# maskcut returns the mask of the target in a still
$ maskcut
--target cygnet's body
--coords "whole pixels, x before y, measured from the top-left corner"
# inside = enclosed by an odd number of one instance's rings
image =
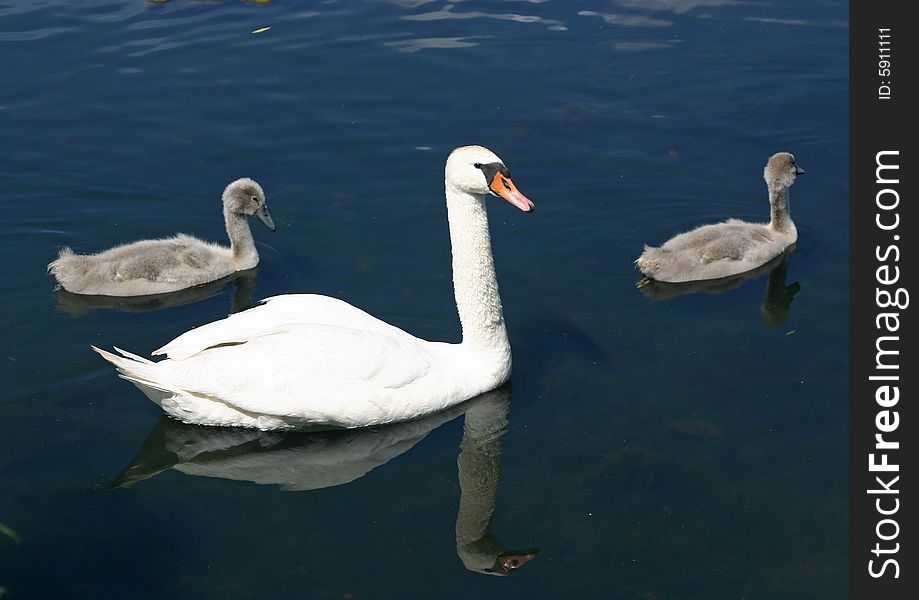
[[[794,182],[797,175],[804,174],[804,170],[797,166],[793,154],[781,151],[770,158],[764,170],[771,208],[771,220],[768,224],[752,223],[731,219],[723,223],[702,226],[674,237],[658,248],[646,246],[644,252],[635,262],[641,273],[655,280],[674,283],[715,279],[737,275],[759,267],[780,255],[797,240],[797,231],[789,213],[788,189]]]
[[[89,255],[77,255],[69,248],[63,248],[57,259],[48,265],[48,272],[54,275],[64,289],[75,294],[114,296],[137,296],[172,292],[214,281],[236,272],[253,268],[258,264],[259,258],[246,217],[253,214],[274,232],[275,226],[268,212],[264,193],[260,185],[252,179],[242,178],[230,183],[223,193],[224,216],[231,246],[226,247],[183,234],[164,239],[144,240],[115,247],[100,253]]]

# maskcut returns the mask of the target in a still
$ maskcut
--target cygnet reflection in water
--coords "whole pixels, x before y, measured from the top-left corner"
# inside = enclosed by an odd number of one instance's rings
[[[636,284],[644,296],[653,300],[665,300],[688,294],[699,293],[720,294],[740,287],[749,281],[759,279],[768,273],[768,279],[765,295],[761,307],[761,312],[764,324],[768,327],[774,327],[785,323],[789,316],[791,303],[802,286],[797,281],[786,286],[788,259],[795,248],[793,244],[781,255],[759,268],[737,276],[719,279],[679,283],[666,283],[644,277]]]
[[[276,485],[286,491],[308,491],[350,483],[412,448],[433,430],[460,415],[465,414],[464,430],[457,462],[461,493],[455,529],[457,554],[468,570],[489,575],[510,575],[536,556],[539,549],[509,550],[492,533],[491,528],[498,488],[500,460],[510,401],[510,386],[504,386],[446,410],[421,419],[372,429],[303,433],[188,425],[164,416],[156,424],[131,462],[112,482],[111,488],[126,487],[170,469],[189,475],[253,482],[262,485]]]
[[[199,302],[219,294],[228,284],[233,283],[235,287],[231,297],[230,313],[236,313],[250,308],[259,267],[251,269],[235,273],[216,281],[170,293],[141,296],[106,296],[75,294],[60,287],[54,290],[57,309],[75,316],[79,316],[95,310],[114,310],[126,312],[150,312]]]

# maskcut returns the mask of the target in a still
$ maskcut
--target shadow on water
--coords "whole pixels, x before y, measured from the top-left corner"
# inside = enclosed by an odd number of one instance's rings
[[[795,296],[801,289],[800,283],[796,282],[786,286],[788,259],[796,246],[792,245],[781,255],[760,267],[737,276],[713,280],[678,283],[668,283],[645,278],[637,284],[643,295],[651,300],[666,300],[680,296],[697,293],[719,294],[739,288],[747,282],[768,275],[765,297],[761,306],[761,311],[764,324],[768,327],[775,327],[786,322],[789,316],[790,306]]]
[[[457,554],[468,570],[489,575],[510,575],[536,556],[538,548],[508,550],[490,531],[497,495],[502,444],[511,399],[510,386],[506,385],[452,408],[422,419],[372,429],[311,432],[277,432],[238,428],[223,428],[188,425],[164,416],[160,418],[131,462],[110,484],[110,488],[127,487],[171,469],[190,475],[251,482],[261,485],[275,485],[285,491],[308,491],[349,484],[409,450],[435,429],[461,415],[465,415],[463,437],[457,462],[461,492],[455,530]]]
[[[96,310],[114,310],[126,312],[150,312],[189,304],[205,300],[218,294],[231,282],[235,284],[231,299],[231,313],[239,312],[252,306],[252,297],[258,272],[258,267],[244,271],[241,271],[215,281],[170,293],[129,297],[124,297],[76,294],[59,287],[54,290],[57,309],[77,317]]]

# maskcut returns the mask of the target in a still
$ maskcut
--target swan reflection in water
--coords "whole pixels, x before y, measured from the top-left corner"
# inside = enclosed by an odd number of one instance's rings
[[[768,327],[774,327],[785,323],[789,316],[791,303],[801,287],[798,281],[786,286],[788,259],[796,246],[792,245],[781,255],[761,267],[733,277],[683,283],[667,283],[645,278],[641,279],[637,284],[644,296],[654,300],[664,300],[688,294],[697,293],[719,294],[738,288],[747,282],[768,274],[768,278],[765,295],[761,308],[761,312],[764,324]]]
[[[75,316],[79,316],[95,310],[116,310],[126,312],[148,312],[190,304],[210,298],[218,294],[230,283],[234,283],[234,290],[231,297],[231,313],[239,312],[251,307],[258,267],[238,272],[208,283],[173,292],[152,295],[119,297],[115,296],[85,295],[72,293],[59,286],[54,291],[57,309]]]
[[[433,430],[460,415],[465,415],[463,437],[457,462],[461,493],[455,530],[457,553],[467,570],[490,575],[510,575],[536,556],[538,549],[508,550],[491,532],[499,479],[499,466],[510,401],[510,386],[505,386],[423,419],[373,429],[313,432],[284,432],[188,425],[165,416],[161,417],[130,464],[115,479],[109,487],[126,487],[170,469],[189,475],[247,481],[262,485],[276,485],[286,491],[308,491],[350,483],[412,448]]]

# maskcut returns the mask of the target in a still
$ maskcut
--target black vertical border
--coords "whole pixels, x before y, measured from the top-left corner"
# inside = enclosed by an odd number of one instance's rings
[[[905,490],[915,488],[915,458],[919,441],[916,409],[919,369],[915,353],[906,350],[916,346],[912,302],[919,302],[919,295],[910,299],[907,308],[878,307],[877,290],[917,292],[915,237],[919,235],[919,223],[916,218],[916,151],[912,146],[919,119],[919,107],[913,82],[919,62],[915,41],[919,33],[919,25],[907,15],[907,8],[916,4],[902,0],[850,0],[850,82],[850,205],[850,331],[850,460],[849,581],[851,598],[861,600],[897,600],[917,597],[919,570],[915,524],[915,497]],[[900,420],[895,431],[882,433],[885,440],[900,442],[900,449],[876,450],[879,412],[889,410],[879,426],[890,428],[894,410]],[[898,151],[899,155],[886,155],[884,161],[900,165],[898,171],[882,171],[883,179],[899,179],[898,183],[877,183],[876,156],[881,151]],[[885,384],[899,387],[899,400],[894,406],[882,407],[875,398],[879,387]],[[900,365],[897,369],[880,370],[876,366],[879,336],[895,336],[880,345],[886,350],[896,350],[900,353],[883,355],[883,363]],[[873,452],[878,463],[883,453],[898,472],[870,472],[869,459]],[[881,39],[889,40],[890,74],[879,73]],[[889,319],[879,329],[876,320],[879,313],[898,313],[899,330],[888,332]],[[896,195],[883,189],[893,189],[900,198],[895,209],[881,211],[876,204],[879,191],[884,205],[893,204]],[[899,266],[899,280],[893,284],[879,284],[878,269],[888,264],[881,277],[891,278]],[[897,213],[900,226],[887,232],[878,227],[877,218],[889,226]],[[898,493],[876,494],[868,491],[882,489],[876,477]],[[879,99],[879,89],[886,81],[890,88],[890,99]],[[897,375],[900,380],[882,381],[868,379],[878,375]],[[900,572],[897,579],[892,563],[883,568],[886,559],[895,559]],[[890,38],[879,38],[881,28],[889,28]],[[871,559],[875,571],[884,573],[878,578],[869,573]],[[875,554],[876,546],[897,552]],[[879,508],[890,512],[896,505],[897,511],[890,515],[879,514]],[[891,478],[899,474],[899,480],[891,485]],[[878,526],[885,517],[897,523],[886,522]]]

